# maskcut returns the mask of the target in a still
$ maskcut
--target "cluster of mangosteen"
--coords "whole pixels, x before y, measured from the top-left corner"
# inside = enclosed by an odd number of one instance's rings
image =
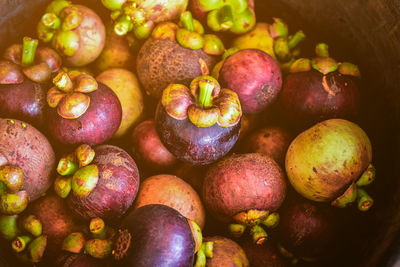
[[[357,202],[359,211],[367,211],[374,203],[364,188],[375,179],[371,142],[362,128],[356,123],[360,111],[359,70],[356,65],[331,59],[326,43],[316,44],[314,59],[302,58],[300,47],[305,35],[301,30],[291,35],[284,21],[275,17],[271,23],[256,21],[256,6],[252,0],[103,0],[98,10],[65,0],[53,0],[37,20],[37,39],[24,36],[22,44],[13,44],[4,51],[0,66],[0,232],[2,241],[20,263],[42,266],[280,266],[299,261],[317,261],[335,241],[334,207],[343,208]]]

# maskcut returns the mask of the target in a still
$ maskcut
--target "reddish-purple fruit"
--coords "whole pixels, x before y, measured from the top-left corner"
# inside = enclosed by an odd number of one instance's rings
[[[240,245],[243,249],[249,261],[251,267],[282,267],[287,266],[284,259],[275,246],[269,241],[267,241],[260,245],[254,244],[251,239],[247,238],[241,240]]]
[[[98,180],[87,196],[80,196],[74,192],[71,192],[67,200],[68,204],[75,215],[82,219],[87,220],[94,218],[99,217],[105,220],[116,220],[127,211],[133,202],[138,191],[139,183],[139,173],[136,164],[129,154],[122,149],[118,147],[110,145],[101,145],[94,148],[95,156],[92,162],[87,166],[97,166],[98,172]]]
[[[122,110],[120,102],[116,94],[107,86],[94,80],[94,78],[86,74],[68,75],[65,73],[59,73],[53,81],[56,86],[50,89],[47,94],[47,100],[49,107],[46,113],[50,133],[55,140],[65,145],[69,145],[85,143],[90,145],[94,145],[102,143],[110,139],[118,129],[120,125],[122,116]],[[64,79],[70,80],[67,82],[74,85],[67,86],[61,83]]]
[[[110,266],[106,261],[102,260],[96,259],[87,254],[81,253],[77,254],[68,252],[62,252],[57,258],[56,262],[57,266],[64,267],[103,267]]]
[[[131,137],[132,143],[132,149],[133,155],[138,164],[142,164],[145,168],[158,172],[170,169],[178,163],[178,161],[175,156],[168,151],[161,141],[156,131],[154,120],[147,120],[140,123],[134,130]]]
[[[294,62],[290,70],[290,74],[285,79],[279,101],[281,107],[286,117],[295,125],[304,128],[323,120],[333,118],[338,118],[353,119],[358,115],[360,103],[360,94],[357,83],[360,76],[357,66],[347,62],[339,63],[329,57],[327,45],[323,44],[318,44],[316,50],[318,57],[311,60],[303,58]]]
[[[255,242],[261,244],[266,239],[267,235],[260,225],[274,228],[279,221],[279,215],[275,212],[281,205],[286,195],[286,184],[284,173],[279,165],[271,158],[258,153],[252,153],[248,154],[240,154],[227,157],[218,162],[209,168],[206,174],[203,186],[203,198],[206,208],[217,218],[221,221],[228,223],[235,222],[230,227],[232,233],[238,236],[242,234],[246,227],[250,227],[250,232]]]
[[[289,199],[280,209],[281,221],[278,227],[278,238],[280,247],[283,252],[287,252],[295,257],[307,260],[316,260],[322,256],[323,254],[328,252],[334,240],[335,226],[335,219],[331,207],[318,204],[297,196],[297,197]]]
[[[203,242],[213,242],[212,257],[207,257],[206,262],[206,267],[246,267],[250,266],[248,259],[244,251],[241,246],[232,240],[228,238],[220,236],[214,236],[210,237],[205,237]]]
[[[291,135],[288,131],[281,127],[277,126],[268,126],[261,129],[257,130],[244,139],[241,144],[242,149],[240,150],[246,153],[260,153],[269,156],[282,166],[284,166],[286,152],[292,139]]]
[[[242,107],[244,113],[256,113],[265,109],[276,100],[281,89],[282,83],[282,75],[279,66],[273,58],[263,51],[258,49],[243,49],[226,58],[219,72],[219,77],[218,79],[222,87],[231,89],[238,94]]]
[[[150,204],[137,209],[128,214],[123,220],[115,243],[114,252],[114,257],[117,261],[117,265],[142,267],[153,266],[193,266],[195,249],[195,241],[189,224],[186,218],[174,209],[164,205],[156,204]]]
[[[8,119],[0,119],[0,165],[13,165],[23,169],[23,183],[20,189],[26,191],[31,202],[40,197],[51,185],[55,167],[55,155],[53,149],[45,136],[35,128],[29,124],[18,120]]]

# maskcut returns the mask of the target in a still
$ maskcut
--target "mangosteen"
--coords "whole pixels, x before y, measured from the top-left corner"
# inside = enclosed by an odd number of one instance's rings
[[[111,17],[114,21],[114,30],[117,35],[125,35],[129,32],[133,32],[134,36],[139,39],[144,39],[148,37],[155,25],[155,24],[168,21],[173,21],[179,19],[180,14],[185,11],[188,4],[188,0],[176,0],[172,1],[156,0],[102,0],[103,5],[108,9],[112,11]]]
[[[48,87],[48,83],[51,79],[52,73],[58,71],[61,65],[61,58],[53,49],[46,47],[38,47],[38,40],[32,39],[28,37],[23,37],[23,44],[15,44],[8,47],[3,56],[4,60],[0,60],[0,116],[18,119],[25,121],[39,128],[44,128],[44,112],[46,105],[46,94]]]
[[[196,222],[202,230],[205,223],[205,210],[198,194],[190,185],[177,176],[165,174],[161,174],[146,178],[140,185],[138,194],[132,209],[136,209],[149,204],[162,204],[174,208],[187,218]]]
[[[133,131],[131,136],[132,148],[132,152],[135,160],[147,170],[158,172],[166,171],[170,169],[175,166],[178,162],[177,158],[172,154],[167,149],[163,144],[160,139],[157,133],[154,120],[145,120],[135,127]]]
[[[278,247],[281,252],[286,257],[292,258],[292,261],[298,259],[315,262],[319,260],[331,250],[335,235],[335,217],[331,207],[310,201],[296,195],[289,198],[284,204],[280,210],[281,220],[277,230],[277,239],[279,243]]]
[[[196,252],[196,241],[192,232],[192,228],[188,220],[176,210],[170,207],[159,204],[150,204],[139,208],[131,212],[124,218],[118,231],[113,254],[117,262],[116,264],[124,266],[141,266],[145,267],[150,266],[193,266],[194,260],[194,255]]]
[[[73,4],[69,1],[63,0],[53,0],[47,7],[45,12],[37,26],[37,32],[40,40],[46,43],[51,42],[52,47],[56,49],[63,57],[66,64],[75,67],[87,65],[95,60],[100,54],[104,46],[105,40],[105,27],[101,19],[94,11],[87,7],[82,5]]]
[[[110,139],[118,129],[120,125],[122,116],[122,109],[121,104],[116,94],[107,86],[97,81],[91,76],[87,74],[76,72],[68,74],[62,71],[53,79],[55,86],[50,89],[47,93],[47,102],[49,107],[46,112],[49,131],[52,137],[61,144],[70,145],[86,143],[90,145],[100,144]]]
[[[291,123],[298,128],[305,129],[320,121],[332,118],[339,118],[353,120],[358,116],[360,105],[360,93],[358,87],[360,72],[356,65],[346,62],[338,62],[329,56],[328,47],[325,43],[321,43],[316,46],[316,50],[317,57],[311,60],[304,58],[296,60],[291,67],[289,75],[284,80],[282,91],[280,96],[279,103],[284,114]]]
[[[229,1],[223,0],[214,0],[210,1],[198,0],[192,0],[190,5],[191,9],[199,20],[207,22],[207,26],[214,31],[220,32],[221,31],[228,31],[235,34],[242,34],[247,32],[254,27],[256,20],[254,9],[254,1],[250,0]]]
[[[269,55],[263,51],[258,49],[244,49],[233,53],[224,60],[218,74],[218,80],[221,84],[222,87],[231,89],[238,94],[243,111],[243,113],[256,113],[264,110],[276,100],[281,89],[282,83],[282,76],[280,68],[274,59]]]
[[[259,245],[255,244],[251,239],[247,238],[242,238],[239,243],[242,248],[246,254],[250,264],[250,266],[255,267],[283,267],[287,266],[286,262],[284,258],[280,253],[278,249],[276,248],[274,243],[269,240],[265,241],[263,244]]]
[[[38,198],[48,190],[52,183],[52,179],[55,169],[55,155],[52,146],[44,135],[35,128],[29,124],[18,120],[10,119],[0,119],[0,179],[1,183],[0,198],[0,212],[9,215],[20,213],[26,208],[28,201],[32,201]]]
[[[281,205],[285,198],[286,194],[286,184],[284,173],[279,165],[271,158],[258,153],[249,153],[247,154],[239,154],[226,157],[214,164],[209,168],[206,174],[203,186],[203,198],[206,208],[219,220],[225,223],[230,223],[229,230],[236,236],[241,236],[244,232],[247,226],[250,228],[250,233],[256,243],[261,244],[266,240],[267,234],[261,225],[272,228],[278,224],[279,220],[279,215],[276,211]]]
[[[373,199],[361,188],[371,183],[375,177],[375,169],[371,163],[372,159],[372,148],[371,143],[367,135],[362,128],[356,124],[347,120],[339,119],[330,119],[321,122],[302,132],[291,142],[286,155],[285,164],[286,172],[290,182],[294,188],[299,194],[308,199],[319,202],[331,202],[332,205],[338,207],[345,207],[349,205],[357,199],[358,203],[358,207],[362,212],[367,210],[373,205]]]
[[[67,252],[63,252],[63,253],[59,255],[56,261],[57,266],[62,267],[105,267],[110,266],[108,263],[102,260],[96,259],[92,257],[89,255],[83,253],[79,253],[79,254]]]
[[[221,89],[217,81],[212,76],[199,76],[192,81],[190,85],[190,89],[181,84],[170,84],[164,91],[161,99],[157,107],[155,121],[157,131],[161,140],[168,150],[180,160],[194,164],[204,165],[215,161],[228,153],[237,140],[240,128],[241,106],[238,97],[235,92],[228,89]]]
[[[83,220],[88,220],[92,218],[99,217],[105,220],[116,221],[126,212],[133,202],[138,191],[139,183],[139,173],[136,164],[129,154],[122,149],[118,147],[110,145],[102,145],[92,148],[85,144],[78,147],[75,152],[62,157],[57,168],[58,173],[62,176],[56,179],[54,187],[58,195],[64,198],[67,198],[67,202],[73,214]]]
[[[216,35],[208,34],[204,34],[204,30],[202,26],[198,21],[193,19],[190,13],[187,11],[181,14],[180,26],[171,22],[165,22],[156,26],[151,35],[140,48],[137,59],[137,71],[139,79],[146,92],[153,97],[160,98],[164,89],[171,83],[179,83],[188,86],[193,79],[201,75],[207,75],[214,65],[217,60],[217,56],[223,53],[224,49],[223,43]]]

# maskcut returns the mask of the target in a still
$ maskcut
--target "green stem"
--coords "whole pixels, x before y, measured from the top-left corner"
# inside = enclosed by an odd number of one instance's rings
[[[324,43],[320,43],[316,45],[315,52],[318,58],[319,57],[325,57],[325,58],[329,57],[328,45]]]
[[[117,19],[115,24],[114,25],[114,31],[117,35],[121,36],[125,35],[130,31],[133,29],[133,24],[130,20],[126,15],[122,15]]]
[[[375,167],[371,164],[369,164],[369,165],[365,171],[363,173],[359,179],[356,183],[357,186],[366,186],[370,184],[375,180],[376,172]]]
[[[25,67],[30,66],[34,61],[36,50],[36,49],[38,45],[38,41],[37,39],[33,39],[29,37],[24,37],[23,40],[22,62],[22,66]]]
[[[274,51],[276,55],[279,60],[285,62],[289,61],[291,56],[290,51],[290,49],[288,45],[287,39],[283,37],[278,37],[280,38],[275,39],[274,44]]]
[[[340,208],[344,208],[348,206],[354,202],[356,200],[357,196],[357,190],[358,192],[357,185],[354,184],[350,185],[348,189],[340,196],[331,202],[331,204],[332,206]]]
[[[19,236],[14,239],[11,244],[12,247],[14,251],[18,253],[23,251],[26,247],[26,245],[33,239],[29,236],[23,235],[25,236]]]
[[[303,31],[299,30],[301,31],[297,31],[288,42],[288,46],[290,50],[294,49],[300,43],[305,39],[305,35]]]
[[[180,20],[183,26],[188,30],[193,32],[195,30],[194,25],[193,19],[192,15],[190,11],[183,11],[180,16]]]
[[[43,24],[44,25],[49,29],[55,30],[59,28],[61,23],[60,19],[53,13],[47,13],[42,16],[41,21]]]
[[[358,187],[357,194],[358,207],[360,211],[365,211],[369,210],[372,206],[374,202],[371,196],[368,195],[366,191]]]
[[[93,218],[90,222],[89,227],[90,231],[92,234],[94,238],[102,239],[106,239],[106,229],[104,221],[100,218]]]
[[[212,106],[212,94],[215,86],[214,85],[214,84],[207,80],[200,80],[199,83],[199,92],[197,101],[198,105],[199,105],[204,108],[207,108]]]
[[[252,236],[252,238],[255,243],[255,244],[260,245],[264,243],[268,236],[268,235],[264,229],[259,225],[254,225],[250,230],[250,232]]]

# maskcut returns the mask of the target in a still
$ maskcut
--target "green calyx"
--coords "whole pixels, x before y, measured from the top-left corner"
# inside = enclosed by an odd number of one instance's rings
[[[63,240],[62,246],[61,250],[67,251],[73,253],[80,253],[83,249],[86,242],[86,239],[84,234],[80,232],[74,232],[70,234]]]
[[[72,31],[61,31],[57,33],[56,33],[52,40],[52,44],[54,48],[62,54],[66,56],[71,56],[75,54],[75,53],[79,48],[80,37],[79,36],[76,32]]]
[[[230,234],[236,238],[237,238],[241,237],[244,233],[246,229],[246,226],[242,224],[233,223],[228,225],[228,230]]]
[[[206,265],[206,259],[208,258],[212,258],[213,256],[214,242],[212,241],[208,241],[210,242],[203,242],[200,247],[198,251],[197,250],[196,261],[194,267],[205,267]]]
[[[101,0],[102,3],[107,9],[112,10],[119,10],[123,7],[121,6],[127,1],[125,0]]]
[[[6,215],[0,214],[0,236],[5,239],[8,240],[13,240],[17,236],[19,232],[17,224],[17,221],[18,215]]]
[[[0,197],[0,211],[2,214],[9,215],[14,215],[19,214],[26,209],[27,206],[29,201],[29,197],[27,192],[25,191],[20,191],[16,193],[3,193]]]
[[[57,168],[58,175],[59,174],[63,176],[72,175],[78,170],[78,165],[73,161],[66,157],[60,158]]]
[[[42,224],[38,218],[34,215],[30,215],[26,217],[25,217],[22,222],[21,224],[23,229],[27,232],[36,237],[40,236],[42,233]]]
[[[2,165],[4,166],[0,166],[0,180],[4,185],[6,190],[10,193],[15,193],[19,191],[23,184],[24,180],[23,170],[20,168],[14,165]]]
[[[54,182],[54,190],[57,195],[62,198],[66,198],[69,194],[72,188],[72,176],[66,176],[68,177],[62,176],[57,176]]]
[[[264,243],[268,237],[268,235],[266,231],[259,225],[254,225],[254,226],[250,228],[250,233],[252,237],[254,243],[258,245],[260,245]]]
[[[84,248],[85,248],[85,252],[95,258],[99,259],[103,259],[111,255],[113,247],[113,243],[111,240],[107,239],[91,239],[86,242]]]
[[[72,178],[72,183],[71,181],[72,189],[73,193],[77,196],[83,198],[88,196],[95,188],[97,184],[99,177],[99,170],[97,166],[92,164],[84,167],[75,172]]]
[[[79,163],[79,167],[83,167],[89,165],[93,160],[95,156],[95,152],[90,146],[86,144],[82,144],[75,149],[75,154],[76,158]]]
[[[30,242],[27,249],[28,253],[28,257],[29,259],[32,263],[36,263],[40,262],[44,254],[47,244],[47,236],[45,235],[41,235]]]
[[[93,237],[99,239],[106,239],[107,237],[107,233],[105,223],[101,218],[94,218],[90,221],[89,228],[89,229]]]
[[[25,236],[19,236],[14,239],[11,243],[11,246],[14,251],[18,253],[19,253],[25,250],[26,247],[32,239],[30,236],[23,235]]]

